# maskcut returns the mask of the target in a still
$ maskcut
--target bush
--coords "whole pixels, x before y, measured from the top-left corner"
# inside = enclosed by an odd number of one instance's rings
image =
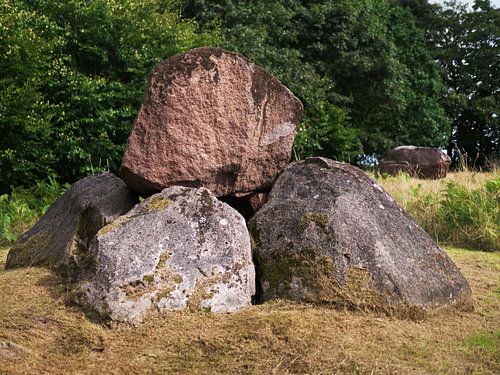
[[[29,229],[47,210],[53,203],[68,187],[68,185],[61,185],[53,179],[46,181],[37,182],[36,186],[29,188],[14,188],[11,194],[0,195],[0,246],[5,246],[14,242],[20,234]]]

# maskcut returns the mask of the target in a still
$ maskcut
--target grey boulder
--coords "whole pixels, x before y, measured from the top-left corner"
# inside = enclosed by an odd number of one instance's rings
[[[138,202],[138,198],[131,191],[122,180],[110,173],[102,173],[81,179],[74,184],[57,200],[34,226],[17,240],[9,251],[5,268],[11,268],[35,266],[46,266],[60,272],[66,276],[73,278],[79,269],[87,265],[88,259],[83,256],[95,234],[103,227],[128,211]]]
[[[146,199],[129,212],[98,232],[90,248],[88,256],[94,259],[95,269],[82,276],[73,293],[77,303],[89,307],[103,318],[133,324],[140,323],[150,310],[166,311],[181,310],[205,310],[215,312],[234,312],[250,305],[252,296],[255,292],[255,271],[251,256],[250,238],[243,218],[238,212],[216,198],[208,189],[173,186]]]
[[[267,202],[248,223],[255,242],[255,262],[262,291],[260,298],[264,300],[280,298],[321,303],[332,303],[340,306],[385,311],[403,311],[407,308],[420,310],[441,306],[455,305],[470,308],[471,292],[466,280],[446,253],[436,245],[427,233],[409,217],[387,193],[361,170],[353,166],[323,158],[309,158],[304,161],[289,165],[276,181]]]

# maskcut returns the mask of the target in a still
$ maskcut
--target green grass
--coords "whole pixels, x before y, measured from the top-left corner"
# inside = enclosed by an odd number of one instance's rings
[[[500,251],[500,176],[497,170],[487,173],[482,173],[467,171],[449,173],[445,179],[437,180],[422,180],[403,175],[392,177],[378,178],[378,181],[391,196],[439,243],[466,247],[488,251]]]
[[[464,345],[472,349],[478,349],[479,351],[487,353],[493,355],[500,363],[500,329],[495,331],[476,334],[468,338],[464,341]]]
[[[47,182],[42,181],[37,183],[31,188],[14,188],[11,194],[6,194],[0,195],[0,245],[6,246],[14,242],[20,234],[31,228],[36,222],[47,210],[57,198],[61,196],[68,187],[67,185],[61,185],[52,179]]]

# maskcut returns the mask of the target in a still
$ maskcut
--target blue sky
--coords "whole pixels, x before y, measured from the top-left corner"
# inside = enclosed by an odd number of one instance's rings
[[[493,0],[491,1],[492,5],[496,8],[499,8],[500,6],[500,0]],[[474,2],[474,0],[460,0],[460,2],[469,4],[470,8]],[[438,3],[443,4],[445,0],[429,0],[429,2],[434,3]]]

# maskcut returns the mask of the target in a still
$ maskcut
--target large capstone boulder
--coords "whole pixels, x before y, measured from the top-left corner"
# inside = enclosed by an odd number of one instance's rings
[[[276,176],[288,163],[297,126],[303,111],[302,103],[283,85],[275,78],[240,55],[217,48],[199,48],[170,58],[157,65],[149,80],[141,106],[130,135],[122,163],[121,175],[130,187],[145,195],[159,191],[163,188],[174,185],[209,188],[216,196],[241,195],[269,188]]]
[[[76,277],[75,272],[86,265],[88,261],[84,254],[94,236],[101,228],[127,212],[138,202],[138,198],[126,185],[122,180],[110,173],[103,173],[81,179],[74,184],[57,200],[31,229],[20,236],[9,251],[5,268],[11,268],[35,266],[46,266],[72,278]]]
[[[94,259],[95,268],[82,277],[73,293],[77,303],[91,309],[103,318],[133,324],[141,322],[151,309],[165,311],[189,309],[217,312],[233,312],[249,306],[255,290],[255,271],[251,256],[250,238],[243,218],[238,212],[216,198],[209,190],[174,186],[148,198],[129,212],[98,232],[90,248],[88,256]]]
[[[470,306],[471,291],[466,280],[446,253],[438,247],[424,230],[412,220],[382,188],[362,171],[353,166],[323,158],[311,158],[304,161],[291,164],[277,179],[266,204],[258,211],[249,224],[254,238],[256,267],[261,289],[261,300],[280,298],[321,303],[333,303],[339,306],[388,311],[405,311],[403,307],[424,312],[426,308],[451,305]]]
[[[388,152],[385,158],[379,163],[379,172],[388,174],[393,176],[402,173],[406,173],[412,176],[425,179],[438,179],[446,177],[451,161],[450,157],[438,149],[427,147],[405,146],[400,146]]]

